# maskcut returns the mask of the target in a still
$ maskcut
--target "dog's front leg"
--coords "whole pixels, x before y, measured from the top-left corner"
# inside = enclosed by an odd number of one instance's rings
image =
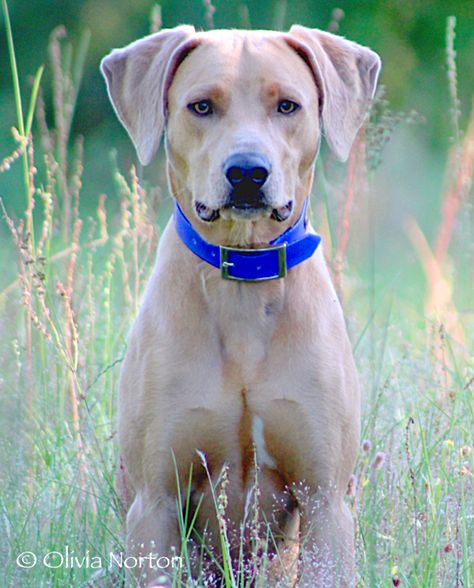
[[[174,498],[170,496],[156,494],[152,497],[138,492],[127,514],[127,564],[128,584],[132,585],[130,576],[134,575],[139,586],[146,588],[153,586],[156,578],[165,574],[171,575],[173,558],[178,554],[172,552],[173,547],[179,545],[176,517],[176,504]]]
[[[353,588],[355,584],[355,563],[353,519],[349,510],[343,499],[342,493],[334,490],[319,490],[302,504],[301,535],[301,571],[298,586],[302,588],[316,587],[321,588]]]

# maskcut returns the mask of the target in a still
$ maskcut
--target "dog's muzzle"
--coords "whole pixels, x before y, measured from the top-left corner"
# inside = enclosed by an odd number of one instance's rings
[[[290,199],[287,204],[279,208],[272,208],[267,198],[265,185],[271,173],[271,163],[265,155],[258,153],[236,153],[227,158],[222,169],[229,187],[228,197],[222,209],[232,213],[233,218],[252,219],[260,217],[266,213],[275,220],[281,222],[287,219],[291,214],[294,202]],[[199,217],[206,222],[213,222],[220,217],[220,209],[215,210],[198,201],[195,204],[195,209]]]

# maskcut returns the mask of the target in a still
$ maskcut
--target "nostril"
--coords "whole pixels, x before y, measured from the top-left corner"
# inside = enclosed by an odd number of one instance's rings
[[[257,167],[253,169],[252,168],[250,175],[252,182],[258,185],[263,185],[265,182],[269,174],[268,175],[268,170],[262,167]]]
[[[234,186],[240,183],[244,178],[244,171],[241,167],[232,166],[227,170],[226,177],[233,187]]]
[[[267,157],[259,153],[233,153],[224,163],[224,173],[227,180],[233,188],[237,188],[241,189],[244,185],[247,189],[252,188],[257,189],[264,185],[268,178],[271,172],[271,165]]]
[[[250,180],[251,183],[259,186],[263,185],[267,179],[269,174],[267,169],[260,167],[245,168],[236,166],[232,166],[227,170],[226,177],[233,187],[243,182],[243,180]]]

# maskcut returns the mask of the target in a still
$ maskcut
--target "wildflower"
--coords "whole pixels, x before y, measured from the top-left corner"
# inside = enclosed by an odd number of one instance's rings
[[[395,586],[399,586],[400,584],[400,579],[397,577],[393,577],[392,580],[393,585]]]
[[[377,452],[377,453],[371,465],[373,469],[378,469],[382,467],[385,461],[385,457],[386,457],[384,452]]]
[[[366,453],[368,453],[370,450],[372,445],[370,441],[371,440],[364,440],[362,444],[362,450]]]
[[[351,497],[355,497],[358,483],[357,478],[355,475],[351,475],[348,485],[347,492],[346,491],[347,496]]]
[[[453,546],[452,543],[447,543],[449,544],[446,544],[443,550],[445,553],[449,553],[453,550]]]
[[[450,449],[454,448],[454,444],[453,440],[449,439],[448,439],[444,441],[445,448],[446,447]]]
[[[462,458],[464,458],[468,456],[472,453],[472,447],[467,445],[465,446],[463,446],[460,450],[460,454]]]
[[[332,12],[331,17],[331,21],[329,24],[328,29],[329,31],[334,33],[338,31],[339,29],[339,25],[340,21],[344,18],[345,14],[343,10],[339,8],[335,8]]]

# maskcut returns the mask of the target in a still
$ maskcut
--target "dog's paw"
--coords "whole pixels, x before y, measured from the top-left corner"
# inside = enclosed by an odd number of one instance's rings
[[[172,588],[172,584],[171,579],[167,576],[163,574],[151,582],[148,586],[148,588]]]

